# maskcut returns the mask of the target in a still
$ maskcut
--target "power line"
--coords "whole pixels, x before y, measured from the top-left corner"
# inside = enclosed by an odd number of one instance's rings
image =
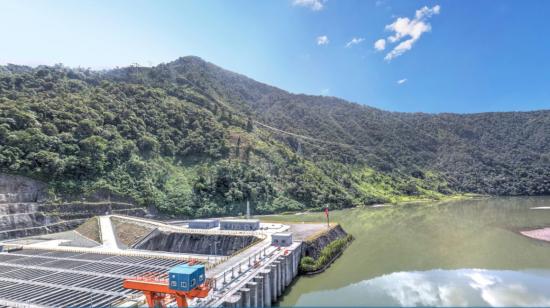
[[[274,131],[280,133],[303,139],[322,143],[332,145],[345,147],[352,148],[358,148],[366,150],[371,150],[372,148],[373,147],[359,145],[355,145],[336,142],[329,141],[315,138],[308,136],[298,134],[282,130],[268,125],[257,121],[254,121],[256,124]]]
[[[322,143],[326,145],[341,146],[347,147],[350,150],[356,150],[356,148],[366,149],[369,150],[369,148],[365,146],[351,145],[349,144],[339,143],[318,139],[311,137],[297,134],[278,129],[262,123],[257,121],[253,121],[263,127],[264,127],[279,133],[290,135],[299,138],[304,139],[299,144],[301,152],[303,152],[301,145],[306,145],[322,150],[329,152],[335,150],[328,147],[313,143],[307,141],[312,141]],[[346,156],[353,160],[358,160],[358,155],[349,154],[345,152],[339,151],[338,155]],[[373,151],[369,151],[369,155],[377,156],[380,160],[380,156]]]

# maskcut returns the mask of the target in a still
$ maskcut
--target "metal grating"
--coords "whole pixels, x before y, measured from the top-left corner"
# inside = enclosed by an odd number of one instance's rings
[[[10,286],[14,285],[13,284],[12,282],[2,281],[0,281],[0,289]]]
[[[17,268],[10,266],[4,266],[0,265],[0,274],[12,271],[17,270]]]
[[[84,261],[65,259],[63,260],[50,260],[51,262],[41,265],[42,266],[46,266],[50,268],[71,269],[87,264],[88,264],[88,262]]]
[[[139,263],[139,265],[147,265],[163,267],[173,267],[180,264],[187,263],[185,262],[180,260],[166,259],[155,259],[149,258]]]
[[[141,266],[135,265],[137,266],[131,266],[125,267],[114,272],[114,274],[117,274],[125,276],[131,276],[142,275],[148,273],[164,273],[167,271],[156,267],[145,266]]]
[[[19,255],[34,256],[48,253],[50,251],[44,250],[38,250],[31,249],[27,250],[21,250],[15,251],[13,252]]]
[[[112,264],[100,262],[95,262],[93,263],[87,263],[81,266],[74,268],[74,270],[90,272],[105,273],[109,274],[114,272],[120,269],[126,265],[116,264]]]
[[[0,298],[9,300],[13,301],[24,302],[24,303],[33,301],[32,299],[45,294],[48,294],[59,291],[55,287],[51,287],[31,285],[22,283],[12,283],[11,286],[4,288],[0,288]]]
[[[124,298],[124,296],[117,296],[100,294],[88,292],[69,290],[62,290],[42,296],[33,300],[34,303],[50,307],[107,307],[111,303],[117,300]]]
[[[53,251],[55,252],[50,252],[43,254],[41,254],[41,256],[46,257],[66,258],[75,258],[73,257],[83,254],[81,253],[67,252],[63,252]]]
[[[13,260],[24,258],[25,258],[24,256],[12,255],[4,254],[0,254],[0,262],[7,262]]]
[[[58,272],[51,275],[41,277],[32,280],[38,282],[42,282],[61,285],[66,286],[75,286],[85,281],[97,278],[97,276],[86,274],[75,273],[69,272],[62,272],[60,273]],[[104,277],[99,277],[102,278]]]
[[[32,257],[25,257],[23,258],[19,258],[12,260],[7,261],[7,263],[19,264],[24,265],[37,265],[46,263],[51,262],[54,260],[50,258]]]
[[[83,282],[75,286],[82,288],[87,288],[107,291],[125,293],[123,294],[137,293],[137,291],[125,289],[122,286],[123,278],[103,277],[99,277]]]
[[[56,272],[52,271],[43,270],[37,269],[23,268],[17,270],[8,272],[6,273],[2,273],[0,278],[8,278],[17,279],[28,280],[42,277],[48,275],[54,274]]]
[[[127,290],[122,287],[123,278],[131,276],[137,276],[149,273],[165,273],[173,266],[185,262],[170,259],[129,256],[116,256],[104,254],[88,253],[79,253],[39,250],[22,250],[9,253],[0,253],[0,300],[10,301],[25,304],[47,307],[106,307],[113,303],[129,297],[139,292],[132,290]]]
[[[81,254],[74,257],[74,259],[78,259],[94,261],[95,260],[101,260],[106,259],[112,257],[112,255],[103,254],[87,253],[83,253],[85,254]]]

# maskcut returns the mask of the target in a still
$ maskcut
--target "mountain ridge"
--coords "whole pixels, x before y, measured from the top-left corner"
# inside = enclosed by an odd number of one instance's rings
[[[210,216],[242,213],[245,199],[252,200],[259,213],[329,207],[338,208],[376,203],[423,199],[439,199],[457,193],[477,193],[499,195],[537,195],[550,194],[550,111],[500,112],[469,114],[442,113],[438,114],[391,112],[333,97],[294,94],[224,69],[196,57],[182,57],[174,61],[152,67],[128,67],[102,71],[66,68],[60,65],[51,67],[0,66],[0,172],[20,174],[48,181],[51,194],[59,198],[66,194],[85,194],[98,189],[107,189],[133,198],[143,205],[154,205],[162,211],[189,216]]]

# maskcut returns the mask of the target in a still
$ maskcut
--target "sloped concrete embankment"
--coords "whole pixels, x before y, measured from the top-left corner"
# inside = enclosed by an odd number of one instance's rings
[[[311,257],[315,259],[319,258],[322,250],[333,241],[346,237],[349,234],[338,224],[336,224],[310,237],[303,242],[302,249],[302,256],[307,256]]]
[[[58,204],[49,203],[46,184],[35,180],[20,176],[0,174],[0,240],[39,235],[71,230],[77,227],[87,219],[96,215],[101,215],[107,212],[121,214],[137,216],[144,216],[146,211],[122,200],[115,199],[111,202],[95,202],[103,196],[94,196],[87,203],[82,201]]]
[[[132,248],[148,250],[198,254],[212,254],[228,256],[238,251],[255,243],[261,239],[252,235],[234,235],[204,234],[186,233],[163,231],[155,228],[150,234],[133,246]]]
[[[41,212],[41,203],[47,199],[47,188],[44,183],[19,176],[6,175],[0,174],[0,239],[7,239],[47,233],[51,230],[62,230],[68,227],[62,222],[57,215],[49,215]]]

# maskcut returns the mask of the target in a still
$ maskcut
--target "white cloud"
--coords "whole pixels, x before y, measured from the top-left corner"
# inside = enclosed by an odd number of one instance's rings
[[[433,6],[435,7],[429,8],[426,6],[425,6],[420,9],[416,11],[415,15],[416,19],[419,19],[428,18],[434,15],[436,15],[440,13],[440,6],[438,5]]]
[[[405,79],[401,79],[397,81],[397,85],[398,83],[400,85],[405,83],[406,81],[407,83],[407,78],[403,78]]]
[[[431,25],[426,21],[431,17],[440,13],[440,5],[436,5],[431,8],[425,6],[415,12],[415,17],[411,19],[407,17],[398,17],[393,23],[386,25],[385,29],[394,33],[386,39],[388,43],[399,43],[388,53],[387,53],[384,59],[389,61],[401,55],[411,49],[416,41],[418,41],[424,33],[431,31]],[[385,47],[385,40],[381,39],[375,42],[375,48],[382,51]]]
[[[321,95],[325,96],[329,95],[330,91],[330,89],[328,88],[323,89],[321,91]]]
[[[292,4],[295,6],[299,6],[306,7],[314,11],[319,11],[323,9],[324,7],[324,1],[318,0],[294,0]]]
[[[348,48],[354,45],[360,44],[360,43],[364,41],[364,38],[356,38],[354,37],[353,39],[346,44],[346,48]]]
[[[322,36],[317,37],[317,44],[320,45],[327,45],[329,42],[328,36],[324,35]]]
[[[378,39],[374,44],[374,46],[377,51],[381,51],[385,49],[386,45],[386,40],[384,39]]]

